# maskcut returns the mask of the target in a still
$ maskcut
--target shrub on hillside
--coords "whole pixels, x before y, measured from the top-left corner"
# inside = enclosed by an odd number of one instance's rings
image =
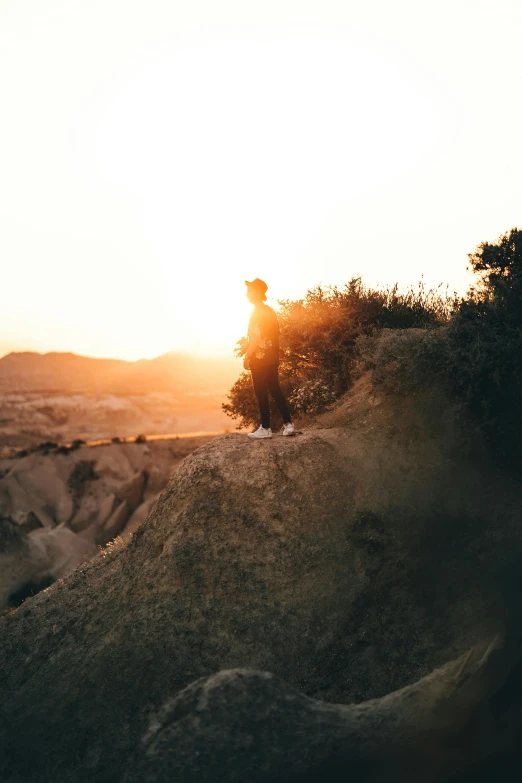
[[[522,231],[515,228],[501,236],[495,243],[482,243],[469,257],[477,282],[456,309],[448,329],[449,353],[451,357],[450,378],[455,393],[464,400],[470,413],[479,421],[487,440],[494,449],[498,457],[508,461],[514,460],[518,463],[522,457]]]
[[[357,343],[357,351],[359,362],[359,373],[370,371],[373,385],[387,392],[413,394],[418,390],[437,383],[447,385],[451,359],[449,355],[449,344],[446,326],[438,329],[382,330],[370,336],[362,336]]]
[[[461,405],[478,425],[491,454],[506,467],[510,465],[518,469],[522,457],[522,230],[512,229],[493,243],[483,242],[469,257],[477,280],[466,296],[453,301],[451,317],[443,327],[435,330],[383,331],[372,336],[361,336],[357,344],[361,370],[369,370],[376,385],[388,391],[410,393],[437,383],[444,385],[456,404]]]
[[[342,287],[317,287],[309,291],[303,299],[280,301],[279,319],[281,336],[281,353],[280,376],[294,413],[317,413],[344,393],[349,387],[357,370],[355,345],[359,337],[381,329],[433,328],[447,321],[451,311],[451,300],[439,289],[427,291],[422,284],[401,293],[397,285],[383,290],[373,289],[363,284],[360,278],[354,278]],[[239,419],[239,426],[249,426],[258,423],[259,414],[249,374],[243,373],[230,391],[223,410],[233,418]],[[247,347],[243,337],[237,344],[236,354],[242,357]],[[279,416],[274,408],[275,424],[279,425]]]
[[[368,289],[357,277],[341,288],[314,288],[302,300],[281,302],[280,320],[282,353],[281,372],[287,394],[296,412],[316,413],[342,394],[362,371],[371,371],[374,384],[388,391],[410,393],[437,383],[444,385],[456,405],[461,406],[475,419],[492,454],[504,462],[519,466],[522,456],[522,230],[514,228],[494,242],[484,242],[468,257],[477,280],[465,297],[450,298],[438,289],[426,292],[422,285],[405,293],[399,292],[397,286],[384,290]],[[244,426],[258,422],[258,413],[249,375],[244,372],[231,389],[224,410]],[[244,352],[244,345],[239,345],[238,355]]]
[[[325,378],[318,377],[306,381],[291,392],[289,399],[290,405],[297,415],[304,414],[314,414],[322,410],[335,400],[335,394],[332,387]]]
[[[384,328],[424,328],[436,326],[446,321],[451,311],[449,299],[438,290],[426,291],[422,283],[417,287],[401,293],[397,285],[383,290],[373,289],[363,284],[360,278],[354,278],[341,288],[334,287],[326,288],[319,286],[309,291],[304,299],[295,301],[286,300],[281,303],[280,321],[284,363],[288,365],[296,376],[304,382],[321,378],[337,397],[350,386],[355,359],[355,342],[359,336]]]

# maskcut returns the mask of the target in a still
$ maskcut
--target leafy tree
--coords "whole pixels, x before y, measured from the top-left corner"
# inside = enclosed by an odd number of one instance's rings
[[[450,354],[452,358],[450,376],[456,393],[464,399],[470,411],[480,422],[487,439],[499,457],[506,461],[520,461],[522,453],[522,230],[515,228],[500,237],[496,243],[484,242],[468,257],[478,280],[456,307],[448,331]]]
[[[475,252],[469,255],[471,266],[478,279],[476,287],[470,292],[469,300],[484,308],[483,312],[491,313],[493,307],[502,314],[503,318],[518,324],[522,323],[522,311],[519,306],[522,294],[522,230],[514,228],[500,237],[496,243],[485,242],[479,245]]]

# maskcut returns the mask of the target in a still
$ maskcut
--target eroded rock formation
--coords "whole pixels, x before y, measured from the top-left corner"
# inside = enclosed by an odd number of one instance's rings
[[[70,571],[120,534],[130,535],[146,517],[177,464],[205,439],[191,438],[145,444],[128,443],[73,450],[63,454],[45,449],[14,460],[0,460],[0,514],[16,523],[24,535],[24,550],[3,555],[0,570],[0,611],[11,604],[19,602],[20,596],[33,595],[40,584],[47,586]]]
[[[513,738],[522,739],[522,694],[518,681],[522,672],[522,638],[517,628],[514,634],[479,645],[414,684],[381,698],[356,705],[333,704],[311,699],[269,673],[233,669],[196,681],[175,697],[167,700],[153,717],[126,770],[125,783],[199,783],[212,780],[225,780],[229,783],[288,783],[307,782],[341,783],[347,780],[411,783],[462,779],[471,768],[514,745]]]
[[[477,451],[464,450],[461,425],[435,397],[415,402],[358,398],[354,393],[335,419],[300,436],[255,443],[237,434],[217,438],[184,460],[130,543],[104,552],[0,621],[0,743],[10,751],[1,761],[4,781],[118,781],[146,731],[150,714],[196,679],[235,667],[271,671],[307,696],[345,705],[379,697],[412,683],[488,636],[499,619],[490,575],[492,567],[503,567],[521,549],[519,488],[496,476]]]

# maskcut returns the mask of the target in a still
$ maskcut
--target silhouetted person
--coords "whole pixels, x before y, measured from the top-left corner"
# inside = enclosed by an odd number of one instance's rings
[[[295,435],[295,428],[292,422],[286,400],[279,384],[278,374],[279,362],[279,326],[277,316],[273,309],[265,304],[268,285],[257,277],[254,281],[245,281],[247,288],[247,298],[254,306],[248,329],[248,346],[244,361],[244,368],[251,371],[254,389],[259,406],[261,421],[260,427],[254,433],[249,433],[248,438],[271,438],[269,392],[270,392],[280,411],[284,423],[282,435]]]

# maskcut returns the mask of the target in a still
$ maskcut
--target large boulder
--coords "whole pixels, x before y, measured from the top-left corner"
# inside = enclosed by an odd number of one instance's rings
[[[150,514],[126,545],[116,545],[0,621],[0,742],[11,750],[1,761],[4,781],[114,781],[145,730],[148,713],[195,679],[233,666],[268,670],[315,698],[347,703],[380,696],[410,683],[470,647],[493,623],[485,582],[492,565],[501,565],[522,547],[518,510],[520,489],[496,476],[478,450],[464,449],[462,427],[435,398],[416,401],[416,413],[400,401],[369,399],[340,426],[312,429],[297,437],[255,442],[236,434],[217,438],[192,454],[178,468]]]
[[[197,681],[168,701],[150,718],[149,727],[126,765],[125,783],[203,783],[225,779],[229,783],[320,783],[344,783],[348,780],[399,783],[446,781],[451,776],[454,783],[479,780],[477,765],[493,757],[493,763],[481,770],[488,781],[498,772],[500,753],[514,750],[522,737],[521,639],[519,630],[514,638],[497,638],[478,646],[419,681],[385,697],[356,705],[333,704],[311,699],[271,674],[246,670],[229,670]],[[515,761],[520,763],[520,750]]]

